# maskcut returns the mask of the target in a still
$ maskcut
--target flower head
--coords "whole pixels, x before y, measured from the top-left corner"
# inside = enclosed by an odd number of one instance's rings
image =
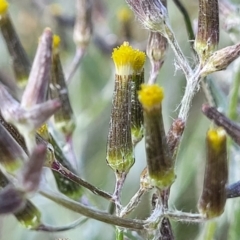
[[[120,47],[114,49],[112,55],[113,60],[116,68],[116,74],[123,75],[130,75],[134,73],[141,72],[146,59],[145,53],[142,52],[131,47],[128,42],[124,42]]]
[[[160,87],[156,84],[151,85],[143,84],[140,91],[139,92],[139,99],[141,103],[145,109],[150,109],[160,105],[164,97],[164,93],[163,88]]]
[[[9,4],[8,3],[6,0],[0,0],[0,15],[2,15],[6,13],[8,9]]]
[[[61,40],[59,36],[57,35],[53,35],[52,44],[53,53],[54,52],[58,52],[59,50],[59,48]]]
[[[126,0],[130,7],[133,11],[141,23],[148,29],[152,31],[162,31],[163,28],[165,28],[165,23],[167,16],[167,11],[166,7],[162,4],[161,0],[151,0],[153,1],[147,0]]]

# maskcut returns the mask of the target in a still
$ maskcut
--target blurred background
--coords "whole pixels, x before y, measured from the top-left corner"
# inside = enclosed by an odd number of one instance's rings
[[[122,17],[123,13],[128,9],[124,0],[93,0],[93,35],[84,57],[69,86],[69,93],[77,124],[74,134],[74,146],[79,165],[78,173],[85,179],[96,186],[109,192],[113,192],[115,181],[114,172],[106,165],[106,145],[110,115],[114,80],[114,66],[111,56],[112,49],[128,39],[132,46],[145,51],[148,37],[148,33],[138,22],[133,15],[129,15],[131,19],[129,32],[130,36],[126,31]],[[75,1],[27,0],[11,0],[9,12],[24,47],[30,59],[33,60],[39,37],[45,27],[49,27],[61,37],[61,59],[64,71],[68,72],[76,50],[73,40],[73,28],[76,12]],[[195,97],[177,159],[176,172],[177,178],[172,187],[169,207],[188,212],[197,212],[197,201],[200,196],[202,188],[205,159],[205,135],[210,123],[201,113],[201,105],[206,101],[201,90]],[[78,240],[86,239],[93,240],[103,239],[107,240],[114,239],[114,227],[94,220],[89,219],[85,224],[67,232],[59,233],[48,233],[34,232],[23,228],[13,216],[0,216],[0,240],[38,240],[42,239],[51,240],[59,239]],[[181,71],[175,68],[173,50],[168,49],[166,60],[159,74],[158,82],[165,90],[165,98],[163,104],[165,128],[167,132],[178,113],[178,107],[184,92],[185,84],[185,79]],[[53,203],[40,196],[34,196],[32,199],[42,212],[44,222],[57,226],[67,224],[77,219],[79,215]],[[143,139],[137,146],[135,152],[136,161],[128,176],[123,190],[122,199],[123,204],[127,203],[139,187],[139,176],[146,164]],[[173,1],[168,1],[169,16],[173,30],[182,49],[188,58],[190,63],[193,59],[183,18]],[[176,240],[204,239],[200,235],[205,224],[183,224],[179,222],[171,222]],[[8,76],[13,77],[10,58],[2,37],[0,37],[0,71]],[[135,218],[144,219],[148,217],[151,210],[151,193],[144,196],[140,205],[130,216]],[[210,76],[227,94],[232,75],[230,66],[229,70]],[[190,15],[193,26],[195,26],[198,13],[198,0],[185,0],[183,3]],[[218,224],[217,239],[227,239],[227,231],[222,231],[228,228],[229,216],[226,212],[221,218],[224,224]],[[108,210],[109,203],[102,199],[89,193],[88,196],[97,209]],[[220,48],[232,44],[228,35],[221,29]],[[145,80],[148,80],[150,68],[148,59],[145,66]],[[137,239],[130,235],[129,239]]]

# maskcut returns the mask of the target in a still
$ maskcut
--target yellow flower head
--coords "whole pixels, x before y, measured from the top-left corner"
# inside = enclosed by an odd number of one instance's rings
[[[145,63],[146,57],[145,53],[138,50],[135,50],[135,54],[133,62],[133,67],[134,73],[138,73],[142,71],[144,63]]]
[[[0,15],[2,15],[6,13],[8,9],[8,2],[4,0],[0,0]]]
[[[141,90],[138,93],[139,100],[144,108],[150,108],[150,109],[156,106],[159,106],[161,103],[164,97],[164,93],[163,88],[162,88],[156,84],[150,85],[146,84],[142,84],[141,86]]]
[[[52,44],[53,53],[56,54],[59,52],[59,47],[61,40],[59,36],[58,35],[54,35],[53,37]]]
[[[215,129],[209,129],[207,135],[208,140],[213,148],[217,151],[219,151],[221,148],[224,142],[225,140],[226,142],[226,134],[224,129],[222,128],[219,128]]]
[[[54,35],[53,38],[53,49],[59,48],[60,42],[61,40],[59,36],[58,35]]]
[[[145,54],[142,52],[131,47],[128,42],[124,42],[120,47],[116,48],[114,48],[112,55],[113,60],[116,68],[116,74],[121,75],[130,75],[137,72],[141,71],[143,67],[145,60]]]
[[[117,15],[119,20],[123,22],[127,22],[132,18],[132,14],[131,10],[127,7],[124,7],[119,10]]]

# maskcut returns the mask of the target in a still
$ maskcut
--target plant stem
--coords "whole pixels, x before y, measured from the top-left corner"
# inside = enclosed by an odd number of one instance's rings
[[[116,183],[114,193],[112,197],[115,203],[116,207],[116,212],[117,216],[119,216],[122,206],[121,207],[120,197],[123,186],[126,178],[127,174],[126,172],[120,173],[115,172],[116,178]]]
[[[57,172],[61,174],[61,175],[78,184],[86,188],[96,195],[100,196],[110,201],[114,201],[112,197],[112,195],[97,188],[91,184],[81,178],[70,171],[66,168],[59,162],[56,160],[55,160],[52,165],[51,168],[52,170]]]
[[[190,43],[192,48],[193,46],[193,42],[195,38],[189,15],[186,9],[183,5],[179,0],[174,0],[174,2],[179,9],[180,11],[183,15],[184,19],[188,34]]]
[[[238,66],[234,66],[238,69],[236,69],[234,79],[232,83],[231,90],[229,96],[229,101],[228,116],[231,120],[236,121],[237,119],[238,114],[237,111],[238,99],[240,83],[240,61],[237,61],[236,64]]]
[[[164,37],[166,37],[167,38],[169,43],[171,47],[174,52],[175,56],[177,60],[177,63],[180,67],[184,73],[187,79],[192,75],[192,70],[186,58],[182,52],[182,51],[172,31],[169,26],[166,25],[165,28]]]
[[[87,218],[81,218],[69,224],[64,226],[60,226],[58,227],[42,224],[41,224],[36,228],[32,229],[36,231],[53,232],[57,232],[66,231],[74,228],[84,223],[89,219]]]
[[[137,230],[144,230],[145,221],[139,220],[124,219],[122,218],[111,215],[105,212],[96,210],[85,206],[64,196],[64,195],[48,190],[44,189],[40,189],[39,193],[49,199],[73,211],[83,215],[90,218],[103,222],[125,228]]]
[[[183,222],[196,223],[203,222],[205,219],[202,215],[198,214],[191,213],[187,213],[179,211],[173,211],[166,210],[164,211],[164,215],[165,215],[173,220]]]
[[[178,117],[179,118],[183,120],[185,122],[187,119],[191,105],[193,98],[199,86],[199,85],[201,78],[201,68],[199,65],[195,70],[193,74],[188,78],[187,79],[187,83],[184,95],[181,102],[181,105]]]
[[[211,222],[208,222],[206,225],[206,230],[204,238],[206,240],[210,240],[214,239],[214,235],[216,230],[217,225],[215,221]]]
[[[80,64],[85,54],[85,49],[81,48],[77,48],[76,51],[73,61],[71,64],[70,69],[66,77],[66,82],[68,85],[71,81],[71,80]]]
[[[123,208],[122,209],[119,216],[122,217],[123,217],[128,214],[135,209],[138,205],[141,199],[141,198],[145,192],[146,190],[142,188],[140,188],[131,199],[127,205]]]
[[[118,227],[116,227],[116,240],[124,240],[124,237],[123,230]]]

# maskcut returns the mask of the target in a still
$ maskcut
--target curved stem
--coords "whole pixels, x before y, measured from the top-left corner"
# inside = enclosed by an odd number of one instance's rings
[[[191,22],[189,15],[186,9],[183,5],[179,0],[173,0],[177,7],[178,7],[184,18],[185,23],[187,30],[191,46],[193,47],[193,42],[195,38]]]
[[[43,224],[41,224],[36,228],[33,229],[36,231],[53,232],[57,232],[66,231],[74,228],[80,225],[81,224],[85,223],[88,219],[89,218],[85,218],[83,219],[81,218],[67,225],[63,226],[57,226],[59,227],[47,225]]]
[[[66,83],[69,84],[80,64],[85,54],[85,49],[81,48],[77,48],[76,51],[73,61],[70,67],[70,69],[66,77]]]
[[[237,70],[235,71],[235,75],[232,84],[229,96],[229,105],[228,116],[231,120],[236,121],[237,119],[238,114],[237,111],[238,100],[238,96],[240,85],[240,62],[238,61],[236,65],[238,64],[238,66],[236,66]]]
[[[97,188],[91,184],[81,178],[70,171],[66,168],[59,162],[56,160],[55,160],[52,165],[51,168],[52,170],[57,172],[63,176],[76,183],[86,188],[96,195],[100,196],[110,201],[114,201],[112,197],[112,195]]]
[[[81,214],[87,217],[100,221],[110,224],[125,228],[137,230],[143,230],[145,225],[145,222],[141,220],[124,219],[119,217],[114,216],[102,211],[96,210],[85,206],[79,203],[67,198],[63,195],[61,195],[52,191],[41,189],[39,193],[49,199],[73,211]]]

